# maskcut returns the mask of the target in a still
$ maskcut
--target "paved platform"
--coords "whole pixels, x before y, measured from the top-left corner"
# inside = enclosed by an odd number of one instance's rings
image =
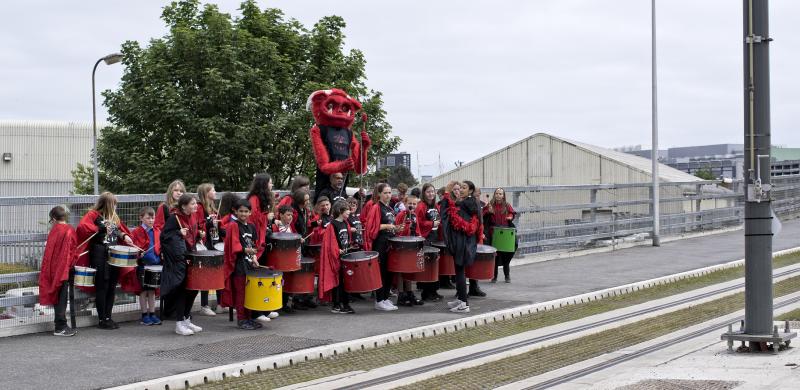
[[[389,313],[373,311],[371,302],[355,303],[356,315],[333,315],[323,308],[280,317],[260,331],[240,331],[221,316],[212,318],[197,316],[194,322],[206,329],[201,334],[188,337],[175,336],[173,321],[158,327],[146,327],[133,323],[124,323],[116,332],[83,327],[75,338],[57,338],[47,334],[26,335],[2,339],[0,388],[16,389],[56,387],[83,389],[102,388],[150,379],[338,341],[344,341],[458,318],[457,314],[446,312],[444,303],[397,310]],[[488,298],[471,300],[472,313],[479,313],[578,294],[736,260],[744,257],[742,230],[720,234],[669,242],[658,248],[643,246],[616,251],[532,264],[512,268],[512,283],[481,284],[488,294]],[[800,221],[784,222],[782,233],[774,239],[774,251],[800,246]],[[441,290],[443,295],[453,294],[454,290]]]

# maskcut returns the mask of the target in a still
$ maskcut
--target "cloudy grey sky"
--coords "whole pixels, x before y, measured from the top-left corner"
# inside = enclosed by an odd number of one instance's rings
[[[368,86],[385,93],[385,107],[396,134],[404,140],[400,150],[412,153],[415,174],[418,154],[421,174],[437,174],[439,155],[447,171],[455,160],[469,161],[540,131],[606,147],[641,144],[646,149],[650,144],[650,0],[414,1],[390,2],[360,1],[261,1],[262,6],[276,7],[309,27],[322,16],[336,14],[346,18],[348,46],[363,50],[367,59]],[[72,2],[7,0],[0,3],[0,119],[57,120],[91,120],[91,67],[98,58],[118,50],[125,39],[143,42],[166,33],[159,14],[165,1],[90,1]],[[718,143],[742,143],[742,2],[729,0],[658,0],[658,39],[660,147]],[[776,40],[770,45],[773,144],[800,147],[800,79],[792,69],[800,69],[800,1],[771,0],[770,35]],[[97,78],[98,89],[115,88],[122,73],[121,65],[101,66]],[[238,1],[217,1],[222,10],[237,15]],[[98,118],[106,118],[103,107]]]

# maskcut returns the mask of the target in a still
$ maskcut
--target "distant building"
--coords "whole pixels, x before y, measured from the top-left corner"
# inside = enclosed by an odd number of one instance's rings
[[[420,181],[420,182],[424,184],[424,183],[428,183],[432,181],[433,177],[434,176],[428,175],[422,175]]]
[[[390,167],[405,166],[410,172],[411,168],[411,155],[408,153],[402,152],[400,153],[390,154],[383,158],[378,159],[377,166],[379,170],[386,167]]]
[[[48,196],[69,195],[73,189],[73,179],[71,173],[76,167],[77,163],[91,165],[92,131],[92,122],[29,121],[1,120],[0,125],[0,181],[0,196]],[[106,125],[98,123],[98,128]]]

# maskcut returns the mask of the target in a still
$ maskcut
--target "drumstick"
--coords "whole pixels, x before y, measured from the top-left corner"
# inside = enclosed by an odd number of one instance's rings
[[[97,235],[99,231],[97,232],[96,232],[87,238],[87,239],[77,246],[78,247],[80,247],[84,245],[85,244],[96,235]]]
[[[145,252],[144,250],[134,244],[130,244],[130,246],[140,251],[141,252]]]
[[[88,249],[87,251],[85,251],[79,254],[77,257],[80,257],[88,253],[89,253]]]
[[[307,235],[308,236],[303,237],[303,241],[304,241],[313,234],[313,232]]]
[[[185,228],[183,227],[177,214],[175,214],[177,223],[178,223],[180,229],[181,229]]]

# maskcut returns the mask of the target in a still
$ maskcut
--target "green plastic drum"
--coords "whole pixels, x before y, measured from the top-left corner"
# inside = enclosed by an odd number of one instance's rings
[[[498,227],[494,227],[493,231],[492,242],[492,246],[498,250],[496,251],[509,252],[515,252],[516,228]]]

